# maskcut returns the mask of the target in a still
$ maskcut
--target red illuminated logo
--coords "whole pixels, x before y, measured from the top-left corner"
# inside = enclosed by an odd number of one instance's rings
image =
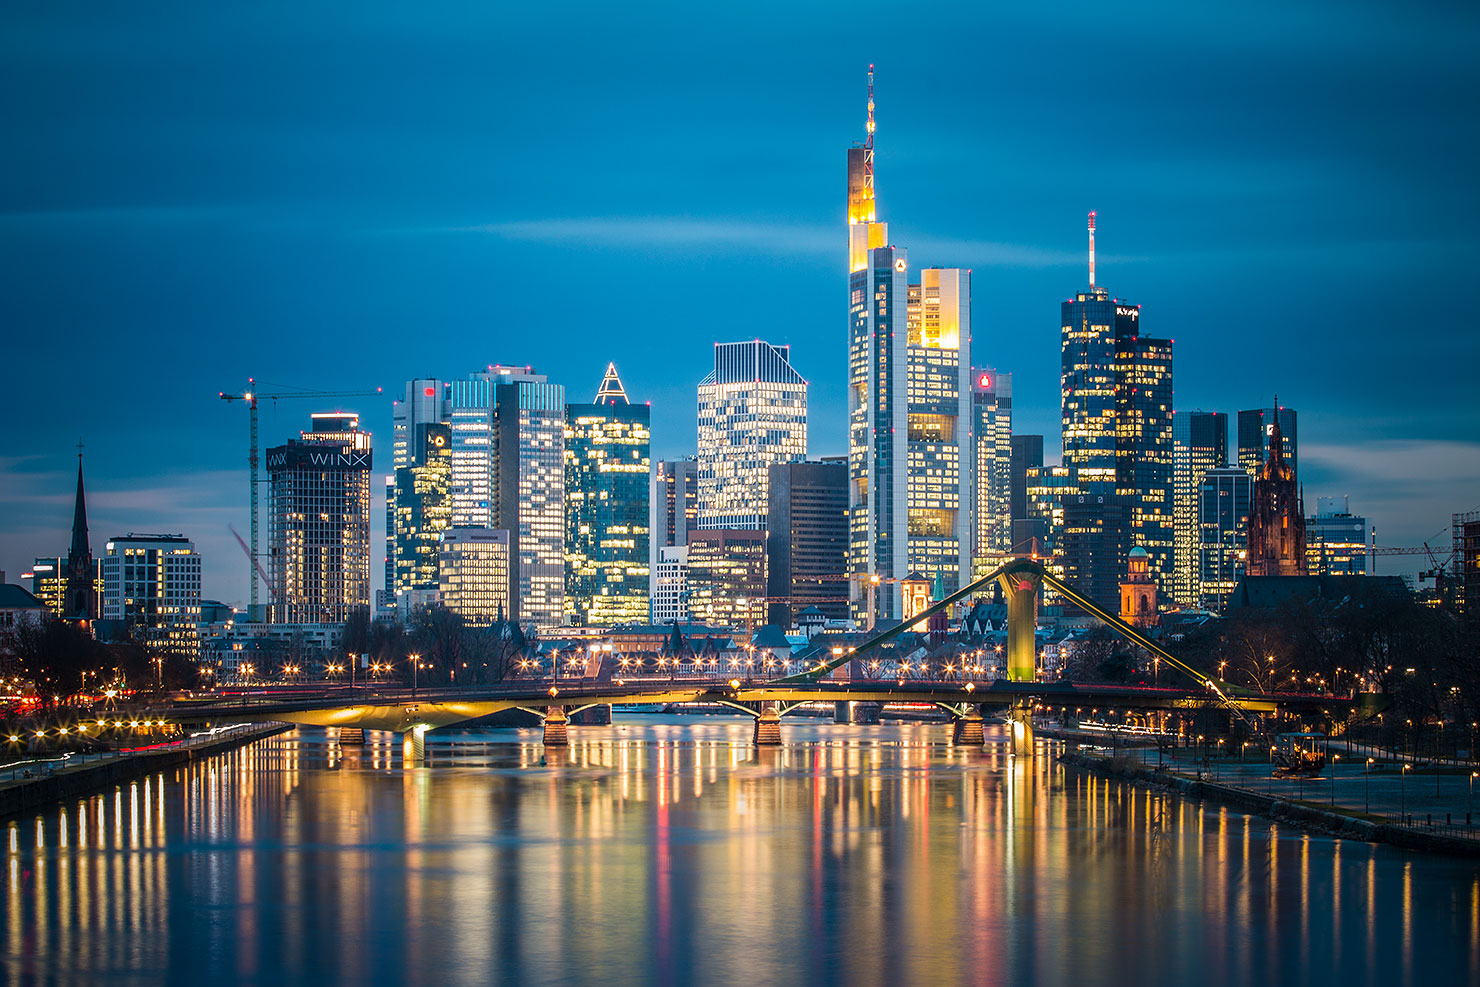
[[[991,386],[991,381],[988,375],[984,374],[979,379],[979,385],[984,388],[987,388]]]
[[[424,391],[425,396],[431,397],[435,395],[435,389],[432,387],[426,387]]]

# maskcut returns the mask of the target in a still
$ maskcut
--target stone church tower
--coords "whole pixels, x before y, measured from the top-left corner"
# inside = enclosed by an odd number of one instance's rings
[[[1307,576],[1305,521],[1302,491],[1298,488],[1294,470],[1283,458],[1283,441],[1276,413],[1270,438],[1268,457],[1253,485],[1248,530],[1246,574],[1250,576]]]

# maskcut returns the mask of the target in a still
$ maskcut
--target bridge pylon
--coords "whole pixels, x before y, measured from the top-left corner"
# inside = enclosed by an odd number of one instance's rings
[[[775,702],[762,702],[760,713],[754,722],[754,746],[778,746],[782,744],[780,715]]]
[[[545,747],[565,747],[569,745],[568,732],[568,718],[565,711],[565,707],[560,705],[551,705],[546,712],[543,728],[543,743]]]
[[[1039,574],[1029,569],[1000,574],[998,578],[1007,600],[1007,679],[1013,682],[1036,682],[1037,665],[1036,642],[1036,610],[1038,596],[1042,581]]]
[[[982,747],[985,741],[983,723],[983,717],[979,709],[971,706],[963,716],[954,718],[953,723],[952,742],[953,746],[967,746]]]
[[[426,724],[416,724],[401,733],[402,745],[402,758],[403,768],[424,766],[426,759],[425,737],[430,727]]]

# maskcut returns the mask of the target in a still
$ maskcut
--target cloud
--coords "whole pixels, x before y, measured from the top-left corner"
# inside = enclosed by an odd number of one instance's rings
[[[1414,546],[1426,541],[1447,555],[1448,532],[1443,532],[1453,514],[1476,509],[1480,493],[1480,443],[1442,440],[1375,439],[1354,445],[1304,444],[1299,447],[1300,469],[1307,488],[1307,511],[1314,512],[1314,496],[1353,493],[1352,512],[1370,518],[1380,529],[1377,536],[1380,544]]]

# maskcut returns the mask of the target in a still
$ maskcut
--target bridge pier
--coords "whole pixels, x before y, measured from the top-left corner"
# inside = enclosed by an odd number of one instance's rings
[[[563,706],[553,706],[548,709],[544,720],[543,735],[543,744],[547,747],[565,747],[569,744],[567,728],[568,719]]]
[[[841,725],[877,725],[880,719],[881,706],[877,703],[846,700],[835,702],[835,723]]]
[[[754,746],[778,746],[782,744],[780,715],[774,703],[768,702],[761,704],[761,711],[755,722],[754,729]]]
[[[427,724],[419,724],[401,733],[403,760],[403,768],[424,766],[426,759],[425,735],[430,728]]]
[[[979,710],[972,708],[965,715],[954,719],[953,724],[952,742],[953,746],[968,746],[983,747],[984,740],[983,718]]]
[[[1009,724],[1013,754],[1030,757],[1034,756],[1034,741],[1032,719],[1032,707],[1031,700],[1013,705],[1009,712]]]

